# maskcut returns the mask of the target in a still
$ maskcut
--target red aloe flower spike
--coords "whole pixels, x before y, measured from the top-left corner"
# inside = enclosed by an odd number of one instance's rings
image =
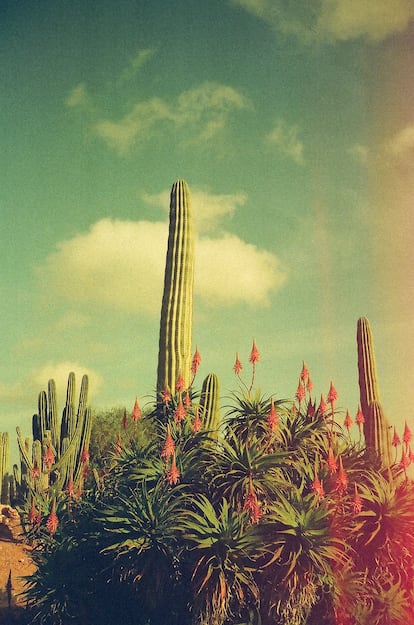
[[[176,461],[175,452],[174,452],[170,469],[169,470],[166,477],[166,481],[171,485],[174,485],[178,483],[180,477],[180,473],[176,464]]]
[[[181,373],[180,373],[177,379],[175,388],[177,393],[181,393],[185,388],[185,382],[183,377]]]
[[[33,479],[38,479],[40,476],[40,470],[38,464],[36,460],[34,460],[33,468],[32,471],[32,475]]]
[[[269,413],[267,419],[268,426],[270,431],[273,433],[276,431],[278,425],[279,417],[274,405],[274,401],[273,398],[271,401],[271,405]]]
[[[249,491],[246,497],[244,505],[244,509],[248,512],[250,520],[252,524],[258,523],[262,515],[258,500],[257,495],[254,489],[252,481],[252,477],[250,475],[250,480]]]
[[[164,390],[161,394],[161,396],[163,403],[167,405],[172,399],[172,397],[168,386],[165,386]]]
[[[67,485],[66,492],[70,499],[71,498],[74,496],[74,484],[72,476],[70,476],[70,477]]]
[[[308,393],[311,393],[314,387],[313,383],[309,375],[308,378],[306,386]]]
[[[412,438],[412,433],[408,425],[406,420],[405,423],[403,435],[403,440],[407,445],[411,442]]]
[[[299,383],[295,394],[295,398],[298,400],[299,406],[305,397],[306,393],[305,394],[305,389],[301,380],[299,378]]]
[[[49,444],[44,456],[43,461],[46,467],[49,468],[54,464],[55,460],[55,458],[51,445]]]
[[[180,400],[174,412],[174,417],[175,421],[179,426],[185,418],[186,416],[186,410],[182,402],[182,400]]]
[[[396,429],[394,425],[393,433],[392,446],[396,447],[400,445],[401,443],[401,441],[396,431]]]
[[[361,409],[361,407],[359,403],[358,406],[356,417],[355,420],[357,424],[360,431],[361,432],[362,425],[365,423],[365,419]]]
[[[414,462],[414,454],[411,449],[411,447],[412,446],[408,445],[408,455],[410,462],[410,464]]]
[[[241,362],[240,363],[238,352],[236,352],[236,358],[235,363],[233,367],[233,369],[236,375],[239,375],[241,372],[243,368]]]
[[[348,431],[349,432],[351,427],[353,424],[353,422],[349,412],[349,410],[347,410],[344,422],[344,425]]]
[[[410,460],[409,455],[406,454],[404,448],[402,448],[402,451],[400,465],[401,468],[406,469],[410,464]]]
[[[324,397],[322,393],[321,395],[320,402],[318,407],[317,412],[322,415],[325,415],[327,409],[327,405],[324,399]]]
[[[334,386],[332,381],[331,380],[330,387],[327,397],[327,401],[331,404],[333,410],[333,405],[337,399],[338,398],[338,394]]]
[[[251,353],[250,352],[249,362],[253,364],[254,365],[259,361],[260,357],[260,355],[256,345],[256,339],[253,339],[253,343]]]
[[[322,480],[319,479],[316,467],[316,465],[315,464],[314,471],[314,479],[311,485],[311,491],[317,496],[318,502],[324,498],[325,494],[325,493]]]
[[[202,426],[202,422],[199,415],[199,408],[197,405],[196,410],[196,412],[194,420],[192,426],[192,431],[195,435],[196,434],[201,430]]]
[[[58,517],[56,513],[56,500],[54,497],[52,505],[52,509],[47,519],[46,524],[46,528],[50,535],[53,536],[57,529],[59,524],[59,520]]]
[[[170,427],[171,426],[167,425],[167,433],[166,437],[161,453],[161,457],[167,462],[170,457],[174,455],[175,451],[175,444],[170,431]]]
[[[184,397],[184,401],[185,407],[187,410],[191,407],[191,400],[190,393],[187,391]]]
[[[140,419],[142,414],[141,410],[139,406],[138,397],[136,397],[136,398],[131,416],[132,419],[135,424],[136,424],[139,419]]]
[[[354,483],[354,497],[351,505],[352,507],[352,511],[354,515],[358,515],[362,510],[362,500],[358,492],[357,485],[358,484]]]
[[[81,499],[82,495],[82,487],[80,483],[77,489],[76,496],[76,497],[79,501]]]
[[[122,427],[125,431],[127,429],[128,421],[128,419],[126,409],[124,409],[124,411],[122,421]]]
[[[312,402],[310,398],[309,399],[307,407],[307,416],[312,419],[315,415],[315,406]]]
[[[348,478],[345,470],[343,466],[342,458],[343,457],[339,456],[339,470],[336,482],[336,490],[340,493],[338,494],[342,494],[346,491],[348,484]]]
[[[330,476],[334,475],[337,471],[337,465],[332,447],[331,444],[328,449],[327,464],[328,468],[328,472]]]
[[[81,460],[81,463],[86,464],[89,462],[90,457],[88,449],[85,447],[84,447],[82,452],[80,460]]]
[[[191,367],[191,371],[193,375],[194,376],[195,376],[197,372],[201,362],[201,357],[198,348],[198,346],[196,346],[196,350],[193,357]]]
[[[304,361],[303,360],[303,364],[300,376],[300,378],[305,385],[306,383],[309,378],[309,371]]]

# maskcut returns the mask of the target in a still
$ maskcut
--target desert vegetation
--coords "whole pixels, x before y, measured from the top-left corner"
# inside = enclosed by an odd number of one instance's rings
[[[66,402],[59,422],[53,380],[39,396],[38,412],[33,419],[32,441],[24,441],[19,431],[20,466],[11,477],[7,469],[8,437],[3,434],[1,452],[2,498],[18,506],[37,571],[27,579],[25,616],[35,625],[88,625],[116,623],[147,625],[407,625],[414,617],[414,487],[408,471],[412,461],[411,432],[407,424],[400,438],[385,417],[379,396],[372,332],[367,318],[357,320],[357,345],[360,404],[354,414],[337,411],[338,393],[332,380],[325,389],[316,391],[306,362],[298,363],[298,384],[295,397],[285,399],[260,389],[260,344],[246,345],[246,357],[234,356],[235,393],[222,398],[216,374],[197,380],[202,351],[192,346],[192,314],[194,249],[191,201],[188,185],[180,179],[171,187],[170,224],[161,317],[156,393],[152,409],[143,411],[137,398],[130,409],[108,414],[95,429],[87,397],[88,381],[85,375],[77,401],[73,374],[69,375]]]

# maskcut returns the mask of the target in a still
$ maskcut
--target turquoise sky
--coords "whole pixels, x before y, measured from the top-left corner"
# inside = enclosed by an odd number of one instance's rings
[[[190,187],[197,226],[194,343],[202,354],[199,384],[210,370],[219,374],[224,397],[239,387],[232,371],[236,350],[246,368],[253,336],[261,354],[256,382],[268,396],[293,397],[304,359],[310,370],[318,400],[333,380],[339,395],[338,407],[355,415],[358,402],[356,323],[360,315],[369,317],[374,335],[382,403],[389,420],[401,428],[405,420],[414,421],[409,399],[414,373],[413,167],[414,163],[414,5],[407,0],[324,0],[288,3],[276,0],[29,1],[3,0],[0,6],[1,284],[0,430],[12,432],[17,424],[29,433],[38,393],[54,376],[62,404],[68,371],[90,374],[92,407],[132,406],[137,394],[143,406],[151,399],[155,385],[163,269],[168,227],[168,191],[176,178],[185,178]]]

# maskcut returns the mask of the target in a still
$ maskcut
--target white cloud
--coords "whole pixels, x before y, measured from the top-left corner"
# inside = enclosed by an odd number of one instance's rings
[[[304,148],[303,143],[298,139],[299,127],[296,125],[289,126],[284,120],[279,119],[274,127],[266,137],[267,142],[273,145],[277,146],[278,150],[285,156],[291,159],[296,163],[300,165],[304,164],[304,155],[303,157]]]
[[[158,314],[161,302],[168,231],[168,222],[138,222],[104,219],[91,226],[90,230],[58,244],[56,251],[49,255],[37,271],[39,279],[47,291],[51,289],[74,302],[87,303],[134,313]],[[195,291],[200,299],[217,306],[243,302],[247,304],[266,304],[271,294],[283,284],[286,276],[279,266],[278,259],[270,252],[261,250],[233,235],[221,232],[213,237],[198,237],[195,244],[196,252]],[[233,196],[213,196],[214,202],[205,220],[231,213],[246,198],[241,194]],[[208,203],[208,193],[201,197]]]
[[[317,41],[345,41],[361,38],[374,42],[383,40],[396,33],[404,31],[414,17],[414,5],[412,0],[311,0],[305,3],[286,3],[281,0],[231,0],[234,4],[238,5],[267,22],[277,30],[286,34],[293,34],[306,43],[311,43]]]
[[[195,295],[212,306],[240,304],[255,305],[268,305],[270,294],[283,286],[286,276],[275,255],[245,242],[236,236],[226,233],[218,238],[200,238],[196,244],[197,248],[195,271]]]
[[[78,109],[85,111],[89,110],[91,106],[91,99],[88,92],[86,85],[82,82],[75,86],[70,93],[66,100],[66,105],[71,108]]]
[[[48,282],[61,295],[78,302],[91,302],[122,310],[152,313],[158,309],[161,296],[168,230],[167,224],[160,222],[138,222],[104,219],[92,225],[88,232],[80,234],[69,240],[59,243],[55,252],[48,256],[42,266],[36,269],[39,277],[46,287]]]
[[[130,61],[129,63],[122,72],[118,80],[118,85],[121,85],[132,80],[139,72],[143,66],[149,62],[153,57],[156,52],[156,48],[144,48],[137,50],[135,55]]]
[[[250,107],[249,101],[241,94],[230,86],[210,82],[206,82],[179,95],[176,101],[168,101],[155,97],[145,101],[137,102],[125,116],[118,120],[101,119],[96,122],[93,128],[93,132],[121,155],[126,154],[134,144],[147,140],[152,134],[158,130],[160,124],[165,124],[171,128],[186,128],[191,134],[191,141],[198,143],[211,140],[226,126],[229,117],[233,112]]]

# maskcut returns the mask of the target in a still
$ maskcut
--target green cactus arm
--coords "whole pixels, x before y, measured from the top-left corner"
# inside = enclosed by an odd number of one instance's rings
[[[191,363],[194,261],[193,222],[191,200],[187,183],[181,179],[173,183],[170,199],[170,220],[160,324],[159,352],[157,376],[157,401],[166,386],[173,391],[179,374],[183,377],[186,388],[191,384]]]
[[[219,381],[217,375],[213,373],[209,373],[203,381],[201,393],[200,402],[201,415],[203,422],[203,427],[205,430],[213,432],[217,439],[220,422],[219,401]]]
[[[365,417],[368,413],[369,406],[372,401],[380,402],[376,366],[374,347],[371,329],[367,317],[361,317],[357,323],[357,338],[358,360],[358,374],[360,393],[360,401],[362,411]]]
[[[368,437],[364,433],[367,451],[376,454],[380,460],[383,467],[390,467],[392,464],[392,453],[391,430],[390,425],[384,414],[381,404],[375,400],[370,403],[366,420],[370,425]]]
[[[58,429],[57,406],[56,393],[56,387],[55,382],[52,378],[48,383],[48,411],[47,428],[51,433],[51,440],[53,448],[59,453],[60,447],[60,432]]]

